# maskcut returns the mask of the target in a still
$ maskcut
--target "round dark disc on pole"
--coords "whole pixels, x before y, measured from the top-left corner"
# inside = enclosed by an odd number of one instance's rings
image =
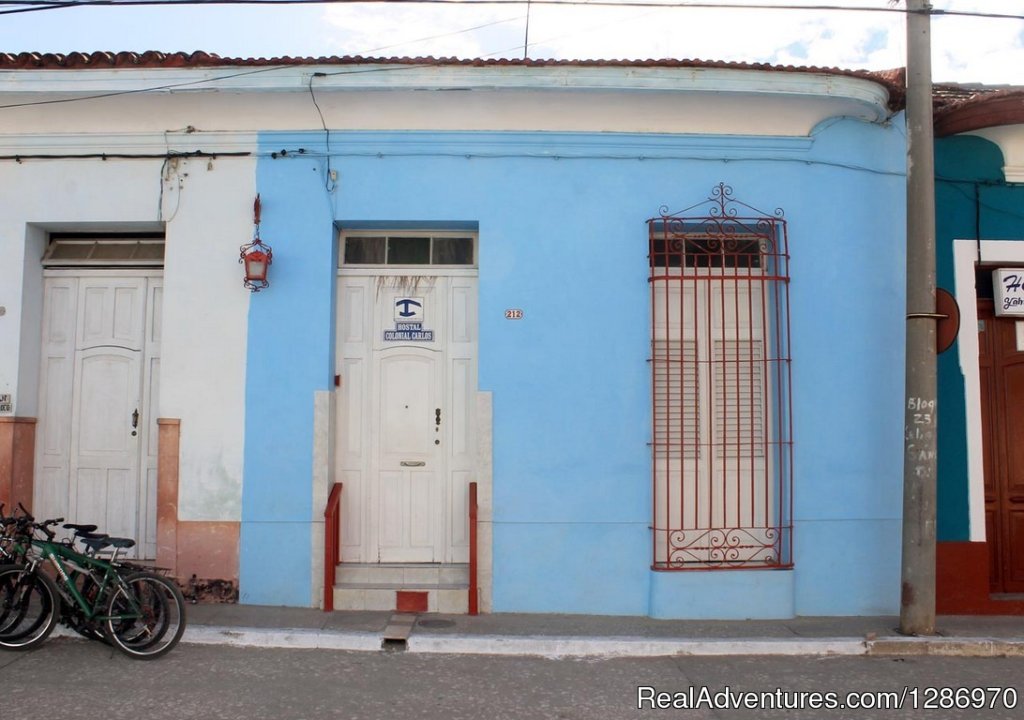
[[[943,288],[936,288],[936,314],[947,316],[938,320],[936,331],[936,353],[942,353],[951,347],[958,335],[961,323],[959,306],[954,296]]]

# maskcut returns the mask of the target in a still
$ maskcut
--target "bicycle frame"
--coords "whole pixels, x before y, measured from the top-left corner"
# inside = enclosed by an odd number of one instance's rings
[[[116,557],[108,560],[81,553],[62,543],[48,540],[33,539],[32,544],[36,557],[30,561],[30,568],[34,569],[39,565],[55,570],[57,589],[68,604],[79,607],[88,622],[100,622],[110,620],[132,619],[138,617],[141,611],[131,592],[125,593],[132,610],[129,614],[111,616],[101,615],[100,611],[109,592],[118,587],[125,588],[125,584],[116,566]],[[73,578],[84,573],[91,578],[98,588],[92,605],[79,591]]]

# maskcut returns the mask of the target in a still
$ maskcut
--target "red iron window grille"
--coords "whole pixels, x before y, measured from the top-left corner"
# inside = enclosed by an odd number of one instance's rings
[[[789,261],[786,222],[780,209],[769,216],[735,199],[731,187],[719,183],[705,201],[672,215],[664,207],[659,217],[648,220],[651,301],[652,443],[653,487],[653,569],[664,570],[779,568],[792,567],[792,457],[791,368],[789,322]]]

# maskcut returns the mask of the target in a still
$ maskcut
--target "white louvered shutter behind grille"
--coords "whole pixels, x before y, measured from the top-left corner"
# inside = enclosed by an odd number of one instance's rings
[[[764,382],[763,343],[758,340],[717,340],[714,344],[714,403],[715,441],[718,457],[737,458],[764,457],[765,428],[764,419]]]
[[[676,458],[694,458],[700,456],[700,401],[696,343],[692,340],[655,340],[653,364],[655,421],[655,442],[661,457]]]

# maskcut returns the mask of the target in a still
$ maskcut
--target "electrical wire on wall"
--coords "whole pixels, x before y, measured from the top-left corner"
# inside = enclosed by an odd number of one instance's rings
[[[326,77],[326,74],[322,72],[315,72],[309,77],[308,90],[318,114],[325,135],[326,145],[326,170],[325,187],[329,193],[333,193],[337,185],[337,172],[332,168],[331,161],[330,131],[327,125],[321,108],[317,100],[313,87],[313,80],[317,77]]]

